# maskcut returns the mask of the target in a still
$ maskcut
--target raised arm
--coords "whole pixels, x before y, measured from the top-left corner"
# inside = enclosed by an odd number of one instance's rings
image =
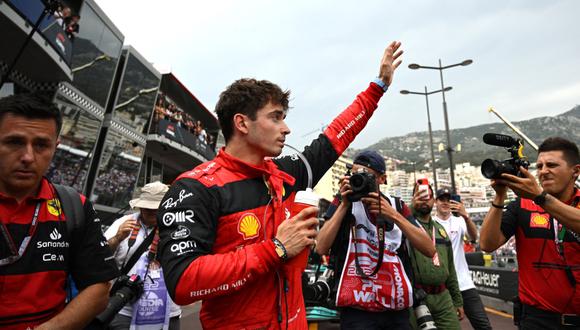
[[[504,235],[501,229],[501,225],[503,213],[504,202],[507,196],[506,186],[500,184],[495,180],[491,180],[491,186],[496,192],[493,203],[485,217],[480,231],[480,246],[483,251],[488,252],[493,252],[507,241],[507,239]]]
[[[477,228],[473,221],[471,219],[462,202],[452,200],[450,201],[451,205],[451,209],[453,212],[457,212],[464,220],[466,225],[467,230],[467,234],[468,234],[471,240],[476,241],[477,239]]]
[[[351,204],[346,197],[351,190],[348,181],[348,177],[346,176],[341,179],[341,186],[340,190],[341,194],[341,200],[335,211],[329,219],[325,221],[317,237],[317,244],[315,250],[320,255],[327,255],[337,235],[342,223],[347,215],[347,212]]]
[[[304,149],[303,153],[313,169],[313,184],[314,186],[338,158],[343,153],[365,126],[377,108],[379,100],[384,95],[384,89],[375,82],[371,82],[367,89],[358,95],[352,104],[335,117],[320,136]],[[389,86],[393,80],[394,72],[401,63],[400,58],[403,52],[400,48],[401,42],[392,42],[385,50],[380,65],[378,78],[385,86]],[[287,156],[274,160],[282,169],[293,176],[296,180],[296,190],[306,188],[307,179],[306,170],[303,164],[294,157]]]

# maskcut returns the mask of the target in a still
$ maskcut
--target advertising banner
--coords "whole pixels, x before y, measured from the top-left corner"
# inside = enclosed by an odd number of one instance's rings
[[[518,293],[518,274],[517,270],[506,268],[476,266],[470,265],[469,267],[472,278],[478,292],[482,295],[498,298],[507,301],[511,301]]]

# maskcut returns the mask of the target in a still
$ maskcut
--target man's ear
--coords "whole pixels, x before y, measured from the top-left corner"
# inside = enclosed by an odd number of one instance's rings
[[[248,120],[248,117],[242,114],[238,113],[234,115],[233,119],[234,129],[241,132],[241,133],[246,134],[248,133],[248,128],[246,124]]]
[[[387,184],[387,175],[385,174],[381,174],[379,177],[379,181],[383,183],[380,184]]]
[[[573,171],[573,175],[576,181],[580,175],[580,164],[576,164],[574,167]]]

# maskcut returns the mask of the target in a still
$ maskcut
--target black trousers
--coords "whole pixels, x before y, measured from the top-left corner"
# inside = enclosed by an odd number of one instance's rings
[[[472,288],[461,292],[463,300],[463,306],[465,314],[469,320],[470,324],[476,330],[490,330],[493,328],[491,326],[480,297],[476,289]]]
[[[382,329],[405,330],[410,330],[409,317],[409,309],[398,311],[370,312],[352,308],[345,307],[340,309],[340,324],[342,330],[378,330]]]
[[[522,305],[522,309],[520,323],[518,328],[521,330],[543,330],[547,329],[554,330],[565,330],[580,329],[580,326],[565,326],[561,324],[561,316],[555,313],[550,312],[546,311],[523,304]]]

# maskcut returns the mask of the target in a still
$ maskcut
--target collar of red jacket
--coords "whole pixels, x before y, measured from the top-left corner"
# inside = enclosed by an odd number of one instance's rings
[[[272,187],[278,198],[282,199],[283,184],[286,183],[292,186],[295,182],[295,178],[287,173],[280,170],[274,162],[269,158],[265,158],[261,165],[256,165],[250,164],[225,152],[225,148],[221,148],[214,160],[215,162],[224,167],[238,172],[242,172],[249,177],[256,177],[263,176],[270,187]]]
[[[44,176],[41,181],[39,189],[34,195],[30,195],[25,198],[25,200],[47,200],[51,199],[56,198],[56,194],[53,188],[47,179]],[[13,197],[0,193],[0,199],[5,200],[14,199]]]

